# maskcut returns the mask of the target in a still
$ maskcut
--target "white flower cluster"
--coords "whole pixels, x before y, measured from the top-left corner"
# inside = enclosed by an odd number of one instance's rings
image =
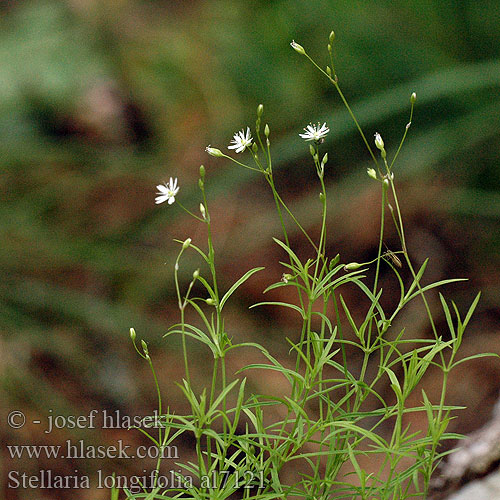
[[[167,201],[169,205],[175,203],[175,197],[179,190],[177,178],[174,179],[170,178],[169,182],[157,186],[158,192],[154,203],[159,204]],[[253,140],[250,128],[248,127],[236,133],[227,148],[234,150],[237,154],[252,146]],[[305,133],[299,134],[300,137],[307,141],[321,142],[330,131],[325,122],[323,125],[318,124],[314,125],[310,124],[304,129]],[[225,155],[218,149],[207,146],[205,150],[209,155],[217,157]]]

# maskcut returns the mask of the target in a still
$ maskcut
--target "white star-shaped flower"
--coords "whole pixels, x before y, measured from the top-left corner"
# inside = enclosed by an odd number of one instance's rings
[[[330,131],[325,122],[321,127],[319,123],[316,125],[309,124],[306,128],[304,128],[305,133],[298,135],[302,138],[307,141],[313,141],[318,142],[325,137],[328,133]]]
[[[234,149],[236,153],[243,152],[246,148],[251,146],[252,142],[252,138],[250,128],[247,126],[246,133],[243,129],[235,134],[228,148],[229,149]]]
[[[175,197],[179,191],[179,187],[177,185],[177,177],[174,181],[171,177],[168,183],[161,184],[156,186],[158,190],[158,195],[155,199],[155,203],[158,204],[168,201],[169,206],[175,202]]]

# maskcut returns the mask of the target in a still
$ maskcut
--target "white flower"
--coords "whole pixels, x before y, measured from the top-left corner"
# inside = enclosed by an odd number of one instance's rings
[[[228,148],[229,149],[234,149],[236,153],[243,152],[247,147],[251,146],[252,142],[251,132],[249,127],[248,126],[245,133],[244,129],[235,134]]]
[[[325,122],[321,127],[319,123],[316,125],[309,124],[305,129],[304,127],[305,134],[299,134],[300,137],[307,141],[313,141],[318,142],[325,137],[328,133],[330,131]]]
[[[177,177],[174,181],[171,177],[168,183],[161,184],[156,186],[158,190],[158,195],[155,199],[155,203],[158,204],[165,202],[163,201],[168,201],[169,206],[175,202],[175,197],[179,191],[179,187],[177,185]]]

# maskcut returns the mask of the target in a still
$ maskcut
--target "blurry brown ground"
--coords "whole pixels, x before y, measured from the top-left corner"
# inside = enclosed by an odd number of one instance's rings
[[[251,266],[266,266],[266,271],[254,276],[227,307],[227,330],[237,341],[260,341],[282,360],[288,356],[284,337],[298,334],[292,316],[274,308],[248,310],[248,306],[262,299],[262,289],[281,278],[283,253],[272,241],[281,231],[263,180],[205,155],[206,144],[224,148],[235,131],[254,122],[256,105],[263,101],[271,129],[279,188],[311,235],[318,233],[318,190],[306,147],[296,134],[310,121],[326,120],[332,131],[327,142],[330,213],[328,224],[330,256],[340,253],[343,262],[371,260],[376,253],[379,205],[377,186],[364,175],[369,157],[331,89],[287,44],[294,37],[325,61],[327,36],[332,27],[338,32],[337,73],[369,136],[378,129],[393,153],[407,120],[409,94],[416,90],[419,100],[411,132],[396,171],[410,251],[417,264],[430,257],[426,278],[429,282],[450,277],[469,277],[469,281],[446,288],[445,295],[465,311],[479,289],[484,294],[464,341],[462,356],[487,351],[500,353],[499,265],[500,158],[496,95],[500,84],[498,5],[430,1],[421,13],[419,1],[395,3],[388,11],[384,2],[359,3],[317,2],[244,2],[216,0],[201,2],[126,1],[2,2],[0,124],[2,169],[0,318],[1,436],[1,477],[4,499],[109,499],[108,490],[25,490],[8,488],[8,471],[93,474],[99,469],[126,475],[151,470],[150,461],[8,459],[7,444],[57,445],[82,439],[89,445],[112,445],[121,439],[132,445],[149,444],[139,433],[122,429],[42,432],[47,428],[30,422],[52,415],[88,415],[92,409],[130,415],[148,415],[156,409],[155,392],[148,366],[135,354],[127,334],[131,325],[149,342],[163,391],[164,403],[182,412],[188,411],[175,384],[183,375],[178,342],[161,339],[167,328],[178,320],[173,287],[173,261],[179,246],[172,239],[190,237],[202,247],[204,232],[176,206],[154,206],[155,184],[179,176],[181,203],[196,212],[200,200],[196,187],[199,164],[205,163],[222,289],[228,287]],[[500,362],[485,358],[461,366],[453,375],[447,403],[466,406],[449,430],[467,434],[487,420],[499,390]],[[254,374],[251,385],[256,392],[282,391],[282,382],[269,372]],[[404,318],[414,335],[429,336],[422,309],[410,307]],[[193,345],[192,367],[202,383],[209,354]],[[4,423],[11,410],[24,411],[28,425],[13,431]],[[384,303],[391,307],[398,291],[390,274],[384,275]],[[422,385],[432,400],[437,398],[439,375],[431,370]],[[199,262],[186,257],[181,269],[186,283]],[[292,239],[297,253],[307,258],[309,250],[298,233]],[[246,358],[231,358],[228,365],[236,371],[253,355],[245,351]],[[191,442],[178,442],[182,461],[191,456]],[[396,236],[389,232],[385,242],[395,251]],[[448,332],[441,316],[437,324],[444,337]],[[433,310],[440,311],[437,296],[430,296]],[[427,424],[416,419],[416,429]],[[356,301],[350,289],[345,296]]]

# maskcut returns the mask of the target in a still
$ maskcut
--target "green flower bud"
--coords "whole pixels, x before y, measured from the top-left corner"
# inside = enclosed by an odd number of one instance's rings
[[[149,353],[147,343],[143,340],[141,340],[141,344],[143,349],[144,354],[147,356]]]
[[[320,192],[319,197],[320,201],[323,203],[325,200],[325,194],[322,192]]]
[[[380,134],[378,132],[376,133],[375,134],[375,144],[378,149],[382,151],[383,149],[384,151],[384,142]]]
[[[187,249],[190,245],[192,241],[192,239],[191,238],[187,238],[184,242],[182,246],[183,249]]]
[[[209,155],[216,157],[220,157],[224,156],[221,150],[216,148],[212,148],[210,145],[206,147],[205,150]]]
[[[203,204],[204,203],[200,203],[199,210],[200,208],[200,212],[204,220],[205,218],[206,220],[206,210]]]
[[[199,188],[202,190],[204,189],[204,182],[202,178],[201,177],[198,181]]]
[[[329,53],[333,52],[332,51],[332,47],[331,44],[328,44],[327,48]]]
[[[193,272],[193,281],[197,280],[200,274],[200,270],[198,269]]]
[[[258,151],[258,147],[256,143],[254,142],[252,145],[252,150],[255,155]]]
[[[331,78],[332,74],[332,71],[330,67],[328,65],[326,68],[326,71],[329,77],[330,76]]]
[[[310,146],[310,154],[314,157],[316,153],[316,151],[313,145],[311,143]]]
[[[356,263],[355,261],[344,266],[344,270],[347,271],[356,270],[363,266],[363,264]]]
[[[215,301],[211,298],[207,298],[205,301],[207,305],[212,306],[216,305],[215,304]]]
[[[330,44],[334,44],[333,43],[335,39],[335,33],[333,30],[330,32],[329,39]]]
[[[136,333],[134,328],[130,328],[129,333],[130,331],[130,337],[133,342],[135,341],[136,337]]]
[[[269,124],[266,124],[264,129],[264,133],[267,138],[269,137],[270,133],[270,129],[268,125]]]
[[[264,109],[263,104],[259,104],[257,110],[257,116],[260,118],[262,116],[263,112]]]
[[[411,95],[410,101],[412,105],[413,104],[416,102],[417,96],[415,92],[414,91]]]
[[[367,171],[368,176],[374,179],[375,180],[377,180],[377,174],[374,168],[368,168]]]
[[[302,55],[305,55],[306,53],[304,48],[293,40],[292,41],[290,44],[295,51]]]
[[[205,169],[204,165],[200,165],[199,172],[201,178],[203,179],[205,176]]]
[[[322,165],[325,165],[327,163],[328,159],[328,153],[325,153],[325,154],[322,160]]]
[[[282,278],[282,282],[287,283],[291,280],[293,279],[293,275],[292,275],[288,273],[283,273]]]

